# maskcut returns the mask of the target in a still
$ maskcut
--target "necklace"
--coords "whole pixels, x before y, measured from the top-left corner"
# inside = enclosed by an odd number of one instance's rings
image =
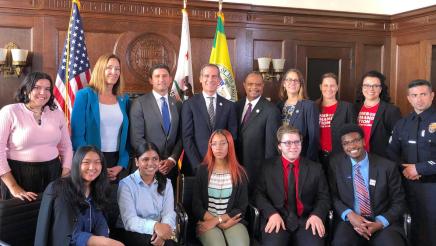
[[[39,111],[33,109],[30,105],[26,104],[25,105],[25,106],[28,110],[32,112],[33,114],[34,119],[37,121],[38,125],[41,125],[41,119],[42,113],[42,109]]]

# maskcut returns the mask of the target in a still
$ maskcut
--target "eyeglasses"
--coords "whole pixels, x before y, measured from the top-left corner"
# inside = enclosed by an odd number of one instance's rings
[[[377,84],[372,85],[368,84],[364,84],[363,83],[362,88],[367,89],[376,89],[381,88],[381,85]]]
[[[344,146],[348,146],[352,144],[355,144],[362,140],[362,138],[355,138],[355,139],[348,141],[343,141],[342,144]]]
[[[284,79],[284,82],[289,83],[300,83],[300,80],[299,79],[295,79],[288,78]]]
[[[212,148],[223,147],[227,145],[228,144],[227,141],[223,141],[219,142],[213,142],[210,144]]]
[[[284,141],[279,143],[283,144],[288,147],[295,146],[299,146],[301,144],[301,140],[297,140],[293,141]]]

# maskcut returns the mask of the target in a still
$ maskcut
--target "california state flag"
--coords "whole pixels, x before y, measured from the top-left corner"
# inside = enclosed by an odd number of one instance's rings
[[[182,21],[181,40],[178,59],[177,70],[174,79],[170,94],[172,96],[179,100],[183,101],[192,95],[194,90],[193,83],[192,65],[191,52],[191,47],[189,26],[188,15],[185,7],[182,11]]]
[[[224,14],[219,10],[218,14],[216,31],[213,45],[211,53],[209,62],[218,66],[220,70],[221,81],[218,90],[218,94],[232,101],[237,101],[237,91],[231,64],[228,48],[226,37],[224,29]]]

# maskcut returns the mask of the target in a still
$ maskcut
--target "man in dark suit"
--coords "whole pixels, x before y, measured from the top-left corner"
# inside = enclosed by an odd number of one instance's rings
[[[283,125],[278,129],[277,134],[278,145],[281,155],[265,161],[262,166],[262,170],[260,173],[256,193],[256,204],[260,211],[261,215],[262,245],[269,245],[274,246],[287,245],[293,241],[292,245],[312,245],[310,246],[324,245],[325,226],[323,222],[326,218],[330,205],[330,200],[327,182],[324,175],[324,172],[320,164],[300,156],[302,145],[302,136],[296,128],[287,125]]]
[[[337,225],[333,240],[333,246],[349,245],[358,246],[363,245],[398,246],[405,245],[404,232],[400,222],[405,209],[405,195],[401,183],[400,173],[395,163],[375,154],[368,154],[364,148],[363,130],[357,124],[345,124],[340,132],[344,152],[334,156],[330,159],[330,174],[329,178],[334,210],[337,218],[341,218]]]
[[[227,129],[236,141],[237,135],[237,122],[234,103],[224,98],[217,94],[217,90],[221,80],[218,66],[211,64],[205,64],[201,70],[199,79],[203,89],[202,93],[195,95],[183,103],[182,112],[182,138],[185,155],[183,159],[182,172],[186,175],[190,176],[195,175],[197,169],[204,157],[207,151],[209,137],[214,130],[219,129]]]
[[[243,84],[247,96],[236,103],[236,109],[238,120],[238,130],[237,153],[238,159],[245,168],[249,178],[249,195],[254,189],[253,184],[256,184],[256,179],[260,166],[262,160],[268,159],[278,155],[277,148],[277,140],[275,136],[281,120],[279,111],[277,107],[262,96],[264,85],[263,76],[257,72],[251,72],[246,77]]]
[[[180,116],[182,105],[173,98],[168,95],[168,90],[172,80],[168,66],[163,64],[158,64],[151,67],[149,74],[149,81],[152,86],[152,91],[136,99],[133,103],[130,110],[130,138],[131,144],[134,150],[141,144],[148,142],[154,143],[159,149],[162,160],[160,161],[159,171],[169,177],[172,181],[174,187],[175,187],[178,170],[176,165],[182,150],[182,146],[180,130]]]
[[[406,187],[406,194],[408,203],[412,218],[411,233],[411,241],[413,245],[426,246],[436,246],[436,137],[436,110],[432,105],[434,94],[431,81],[421,80],[414,80],[408,84],[408,100],[414,110],[396,124],[392,136],[387,152],[390,158],[400,164],[403,169],[403,174]]]

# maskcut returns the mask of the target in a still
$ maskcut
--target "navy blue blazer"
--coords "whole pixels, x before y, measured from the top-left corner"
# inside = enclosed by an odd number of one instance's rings
[[[296,128],[300,131],[303,136],[303,139],[301,155],[310,159],[316,161],[318,160],[319,138],[319,109],[313,101],[304,99],[297,102],[296,107],[292,115],[288,124]],[[280,101],[277,105],[278,105],[280,112],[282,113],[284,105],[284,101]],[[282,117],[283,120],[283,114]]]
[[[208,143],[209,138],[213,131],[220,129],[226,129],[231,133],[235,141],[237,137],[237,121],[234,103],[218,95],[217,94],[216,111],[216,115],[215,126],[210,126],[209,121],[209,115],[206,107],[206,103],[202,93],[195,95],[183,103],[181,115],[182,121],[182,141],[185,155],[183,159],[182,172],[187,175],[194,175],[198,167],[203,160],[207,151]]]
[[[79,90],[76,95],[71,117],[71,135],[73,147],[75,151],[81,146],[88,145],[93,145],[100,149],[101,147],[100,124],[100,118],[98,94],[90,87],[86,87],[86,88]],[[129,161],[128,145],[127,141],[129,120],[127,112],[129,99],[127,94],[122,96],[116,96],[123,116],[123,120],[120,137],[119,146],[119,159],[117,164],[126,168],[127,168]]]

